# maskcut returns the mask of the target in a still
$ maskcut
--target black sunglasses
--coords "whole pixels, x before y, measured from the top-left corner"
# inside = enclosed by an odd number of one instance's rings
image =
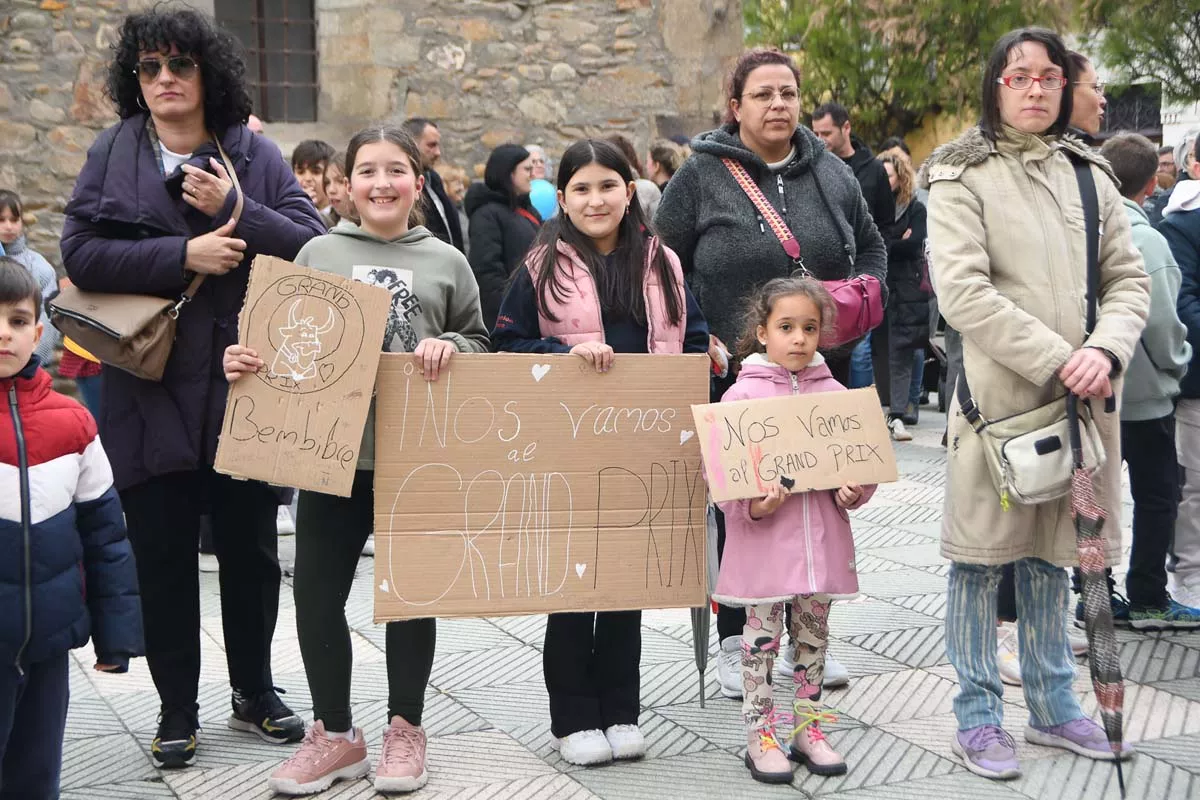
[[[133,70],[142,80],[152,81],[158,78],[164,65],[177,78],[181,80],[188,80],[194,76],[198,67],[198,62],[190,56],[178,55],[164,59],[148,58],[139,61]]]

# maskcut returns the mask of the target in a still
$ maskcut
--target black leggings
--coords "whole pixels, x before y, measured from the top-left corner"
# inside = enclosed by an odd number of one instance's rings
[[[353,726],[350,705],[352,650],[345,606],[365,541],[373,528],[373,470],[358,470],[350,498],[305,491],[299,494],[294,577],[294,595],[299,644],[313,702],[313,716],[331,731],[347,731]],[[387,623],[386,630],[386,652],[388,683],[388,721],[397,714],[413,725],[421,725],[425,693],[433,663],[436,635],[434,618]]]

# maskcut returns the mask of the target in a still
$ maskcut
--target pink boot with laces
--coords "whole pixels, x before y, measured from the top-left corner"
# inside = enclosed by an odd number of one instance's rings
[[[792,759],[805,766],[811,774],[822,776],[833,776],[846,774],[847,766],[842,757],[833,750],[820,727],[822,722],[836,723],[836,716],[806,703],[797,702],[794,708],[796,726],[793,732],[790,749]]]

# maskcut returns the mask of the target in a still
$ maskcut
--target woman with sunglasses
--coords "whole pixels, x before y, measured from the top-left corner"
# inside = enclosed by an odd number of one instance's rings
[[[1079,79],[1060,36],[1048,30],[1029,28],[1010,32],[997,43],[984,70],[980,124],[932,154],[922,171],[929,190],[929,227],[934,281],[942,315],[963,337],[963,380],[984,419],[1003,419],[1053,402],[1069,392],[1092,400],[1093,418],[1109,455],[1095,482],[1110,523],[1104,526],[1109,564],[1120,556],[1120,433],[1118,413],[1105,413],[1105,399],[1121,396],[1121,375],[1135,348],[1149,308],[1148,282],[1107,163],[1066,131],[1072,115],[1072,84]],[[954,705],[958,725],[951,746],[968,770],[996,780],[1020,776],[1014,740],[1002,727],[1003,689],[997,663],[997,589],[1003,565],[1014,561],[1022,686],[1029,716],[1022,735],[1027,742],[1061,749],[1094,759],[1113,758],[1103,729],[1085,715],[1072,688],[1075,671],[1063,613],[1068,597],[1067,566],[1077,564],[1076,536],[1068,497],[1034,505],[1003,501],[989,470],[982,437],[956,408],[950,417],[948,475],[940,552],[951,561],[946,617],[946,651],[961,684]],[[1088,163],[1097,194],[1101,224],[1097,321],[1090,335],[1086,332],[1087,248],[1083,205],[1073,162]]]
[[[212,471],[227,391],[220,363],[226,346],[234,344],[251,261],[258,253],[292,259],[307,240],[325,232],[325,226],[273,143],[245,127],[251,108],[240,47],[212,19],[193,10],[159,8],[125,18],[109,69],[107,88],[121,120],[97,137],[67,205],[61,247],[66,271],[81,290],[179,297],[198,274],[207,278],[179,314],[176,340],[161,383],[146,381],[117,369],[105,370],[100,428],[124,509],[141,587],[147,659],[161,702],[159,726],[150,748],[156,767],[191,765],[196,750],[201,642],[197,551],[200,515],[210,514],[220,577],[224,640],[232,693],[230,727],[253,732],[273,744],[300,740],[304,723],[277,697],[271,673],[270,649],[277,616],[281,574],[276,549],[277,492],[262,482],[235,480]],[[241,218],[232,217],[238,195],[225,162],[226,155],[245,194]]]

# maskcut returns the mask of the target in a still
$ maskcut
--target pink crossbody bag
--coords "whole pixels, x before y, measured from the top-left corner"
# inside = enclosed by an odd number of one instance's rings
[[[850,278],[820,281],[832,296],[836,307],[834,332],[831,337],[823,337],[821,343],[822,348],[834,347],[859,339],[881,324],[883,319],[882,288],[877,278],[867,275],[857,275]],[[780,215],[767,199],[741,163],[726,157],[722,162],[755,206],[801,274],[807,277],[814,277],[806,267],[801,256],[800,245]]]

